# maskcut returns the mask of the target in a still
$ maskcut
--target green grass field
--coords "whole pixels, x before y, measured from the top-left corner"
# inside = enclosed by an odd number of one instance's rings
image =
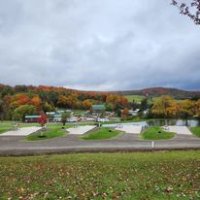
[[[191,129],[192,133],[198,137],[200,137],[200,127],[192,127]]]
[[[14,128],[14,125],[16,125],[16,122],[19,128],[22,127],[37,126],[41,126],[37,123],[26,123],[18,122],[6,121],[2,121],[4,122],[0,122],[0,134],[1,133],[5,132]],[[1,132],[1,130],[2,130],[4,131]]]
[[[39,140],[50,139],[56,137],[64,136],[66,133],[66,131],[62,129],[62,124],[60,123],[47,123],[47,130],[43,132],[44,137],[41,137],[41,133],[40,132],[32,134],[28,136],[27,135],[27,140],[33,141],[35,140]],[[6,121],[4,122],[0,122],[0,134],[13,129],[14,127],[13,125],[14,123],[10,121]],[[25,123],[19,122],[18,125],[18,127],[22,127],[37,126],[41,126],[37,123]],[[64,127],[67,128],[72,126],[72,124],[68,124]]]
[[[0,157],[0,200],[15,199],[49,200],[60,199],[92,199],[99,200],[103,199],[138,200],[198,200],[200,197],[200,151],[176,151],[172,152],[138,153],[116,153],[110,154],[106,153],[92,154],[73,154],[48,156],[22,157]]]
[[[0,125],[0,134],[8,131],[12,129],[12,127],[10,126],[1,126],[1,123]]]
[[[4,122],[0,122],[0,134],[5,132],[11,130],[13,127],[12,123],[7,121],[2,121]]]
[[[150,127],[145,130],[141,135],[143,139],[148,140],[155,140],[170,139],[174,137],[175,135],[175,133],[169,132],[164,131],[161,127],[155,126],[154,127]]]
[[[86,135],[81,137],[82,139],[87,140],[99,140],[108,139],[118,136],[121,132],[117,130],[112,129],[103,127],[102,127],[100,128],[99,128],[95,130],[89,134]]]
[[[49,139],[57,137],[60,137],[66,135],[66,130],[62,129],[62,125],[60,124],[56,124],[50,123],[48,124],[47,125],[47,129],[44,131],[31,134],[27,136],[27,140],[31,141],[35,141],[40,140]],[[70,126],[65,126],[65,128],[67,128]]]
[[[0,134],[8,131],[12,129],[9,127],[8,128],[4,127],[0,127]]]
[[[138,95],[126,95],[125,97],[127,98],[129,102],[133,102],[133,99],[136,103],[140,103],[145,97],[146,96]]]

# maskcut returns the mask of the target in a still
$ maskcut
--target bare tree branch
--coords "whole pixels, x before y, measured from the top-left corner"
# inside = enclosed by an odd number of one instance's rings
[[[200,25],[200,0],[190,0],[188,4],[184,3],[180,0],[171,0],[171,4],[174,6],[175,6],[179,9],[181,14],[188,16],[189,18],[193,20],[196,25]],[[190,10],[194,10],[193,12]]]

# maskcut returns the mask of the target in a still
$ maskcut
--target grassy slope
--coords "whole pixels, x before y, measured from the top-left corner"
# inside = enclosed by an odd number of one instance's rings
[[[116,136],[120,134],[122,132],[113,129],[107,128],[100,128],[96,130],[95,130],[91,133],[81,137],[82,139],[89,140],[95,140],[108,139]]]
[[[0,194],[2,200],[10,198],[15,199],[33,199],[37,200],[50,199],[119,199],[157,200],[168,199],[174,200],[177,199],[183,200],[194,199],[199,199],[200,195],[200,151],[195,151],[179,152],[174,152],[138,153],[124,153],[102,154],[75,154],[48,156],[24,157],[4,157],[0,158]]]
[[[40,135],[40,133],[30,134],[32,135],[27,136],[27,139],[30,140],[37,140],[48,139],[56,137],[63,136],[66,132],[60,128],[63,126],[60,124],[49,123],[47,126],[48,130],[44,132],[44,133],[46,137],[39,137]],[[9,121],[4,121],[6,122],[0,122],[0,134],[7,131],[11,130],[13,127],[13,122]],[[39,124],[37,123],[20,123],[22,122],[18,123],[18,127],[24,127],[35,126],[39,126]],[[67,125],[66,128],[70,126],[71,125]]]
[[[191,130],[193,134],[199,137],[200,137],[200,127],[192,127]]]
[[[14,125],[17,123],[10,121],[3,121],[5,122],[0,122],[0,134],[6,132],[10,130],[14,130]],[[26,123],[18,122],[17,125],[18,123],[18,128],[26,127],[37,126],[41,126],[37,123]]]
[[[11,122],[6,122],[8,121],[4,122],[0,122],[0,134],[10,130],[12,129],[12,125]]]
[[[0,134],[8,131],[12,129],[11,128],[1,127],[0,128]]]
[[[27,140],[33,141],[38,140],[50,139],[53,138],[63,136],[67,133],[66,132],[63,128],[62,130],[62,126],[59,124],[48,124],[47,126],[47,130],[45,131],[43,131],[43,137],[41,137],[41,132],[34,133],[30,135],[27,136]]]
[[[174,137],[175,133],[168,132],[164,131],[161,127],[153,126],[155,127],[150,127],[145,130],[142,134],[142,138],[148,140],[155,140],[166,139],[170,139]]]

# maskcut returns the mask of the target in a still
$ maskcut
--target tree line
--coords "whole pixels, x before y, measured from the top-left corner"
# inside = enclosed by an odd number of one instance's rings
[[[86,110],[90,109],[92,105],[97,104],[106,104],[106,110],[113,111],[118,111],[123,108],[128,107],[128,100],[123,96],[117,94],[106,92],[101,92],[81,91],[69,89],[61,87],[39,86],[34,86],[18,85],[13,87],[8,85],[4,85],[0,84],[0,118],[3,120],[24,120],[26,114],[38,114],[42,111],[43,112],[47,112],[54,111],[58,108],[71,109],[77,109]]]
[[[58,108],[59,109],[72,109],[89,110],[92,105],[99,104],[104,104],[107,111],[114,111],[117,115],[122,117],[122,119],[127,119],[129,114],[129,109],[139,109],[139,116],[143,118],[143,112],[148,110],[147,117],[152,118],[194,118],[200,118],[200,99],[193,99],[177,100],[170,96],[163,96],[155,98],[152,102],[149,102],[147,98],[143,99],[139,105],[135,102],[128,102],[127,98],[123,96],[116,93],[104,92],[79,91],[77,90],[68,89],[61,87],[39,86],[32,86],[18,85],[13,87],[6,85],[0,85],[0,120],[24,120],[26,115],[39,114],[42,112],[47,112],[54,111]]]
[[[161,96],[160,98],[156,98],[154,101],[150,110],[150,115],[154,117],[167,118],[185,118],[183,119],[192,118],[200,118],[200,99],[194,100],[189,99],[181,100],[177,100],[169,96]]]

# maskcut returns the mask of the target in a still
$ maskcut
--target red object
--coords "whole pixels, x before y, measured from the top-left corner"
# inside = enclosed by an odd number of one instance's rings
[[[44,126],[47,122],[47,115],[46,117],[45,113],[41,113],[39,119],[38,118],[38,123],[42,126]]]

